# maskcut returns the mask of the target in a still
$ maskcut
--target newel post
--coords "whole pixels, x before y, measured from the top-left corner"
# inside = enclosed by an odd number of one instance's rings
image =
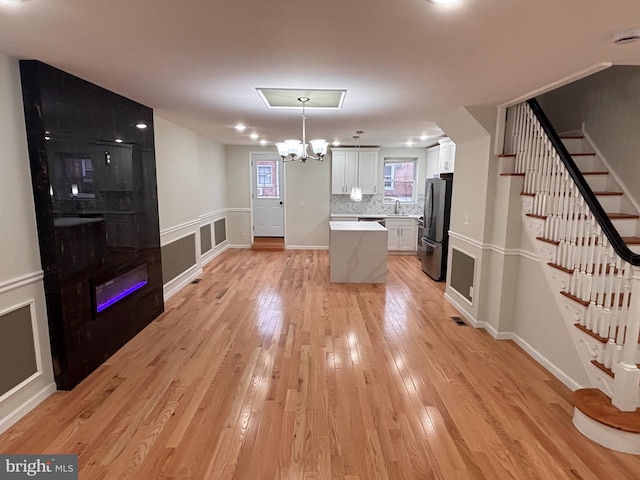
[[[617,408],[623,411],[635,411],[638,405],[639,392],[640,372],[636,365],[638,342],[640,331],[640,268],[634,265],[631,281],[631,301],[628,314],[623,353],[621,362],[614,365],[613,370],[615,377],[612,400],[612,404]]]

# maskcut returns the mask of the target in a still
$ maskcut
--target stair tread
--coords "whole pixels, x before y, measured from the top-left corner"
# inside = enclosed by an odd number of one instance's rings
[[[623,192],[611,191],[593,191],[594,195],[599,196],[622,196],[623,194]]]
[[[621,213],[613,213],[615,212],[609,213],[608,211],[607,216],[611,219],[636,219],[640,218],[640,215],[635,214]],[[535,218],[546,219],[549,215],[536,215],[538,214],[527,213],[526,216]],[[578,215],[578,218],[583,218],[585,215]]]
[[[632,244],[633,245],[640,245],[640,237],[634,237],[636,236],[632,237],[621,237],[624,242],[628,245]]]
[[[573,396],[574,406],[584,414],[590,418],[600,423],[619,430],[632,433],[640,433],[640,412],[637,408],[634,412],[622,412],[611,404],[611,400],[604,393],[597,389],[593,388],[575,390]]]
[[[581,173],[583,176],[602,175],[607,175],[610,173],[607,171],[581,171]]]

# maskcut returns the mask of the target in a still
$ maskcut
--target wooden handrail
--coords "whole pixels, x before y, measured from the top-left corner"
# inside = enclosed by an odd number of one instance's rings
[[[539,104],[535,98],[527,100],[527,103],[540,123],[542,127],[576,185],[615,252],[625,261],[635,266],[640,266],[640,254],[635,253],[630,250],[614,226],[569,153]]]

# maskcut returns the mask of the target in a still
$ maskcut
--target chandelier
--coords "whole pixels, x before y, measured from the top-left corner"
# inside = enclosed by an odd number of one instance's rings
[[[323,139],[316,139],[310,141],[313,154],[307,153],[305,114],[305,105],[310,99],[307,97],[299,97],[298,99],[302,104],[302,144],[299,140],[293,139],[289,139],[282,142],[276,143],[279,155],[282,157],[284,162],[300,160],[303,164],[308,158],[315,160],[322,161],[327,151],[328,143]]]

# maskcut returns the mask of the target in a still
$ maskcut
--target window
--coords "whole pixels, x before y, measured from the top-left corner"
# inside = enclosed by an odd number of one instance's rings
[[[270,165],[257,165],[258,181],[258,187],[269,187],[273,185],[272,178],[272,169]]]
[[[255,164],[256,186],[256,197],[262,199],[276,199],[280,198],[279,178],[279,172],[278,172],[280,160],[257,160]]]
[[[383,203],[394,203],[397,201],[404,203],[415,203],[416,172],[417,158],[384,158],[384,196]]]

